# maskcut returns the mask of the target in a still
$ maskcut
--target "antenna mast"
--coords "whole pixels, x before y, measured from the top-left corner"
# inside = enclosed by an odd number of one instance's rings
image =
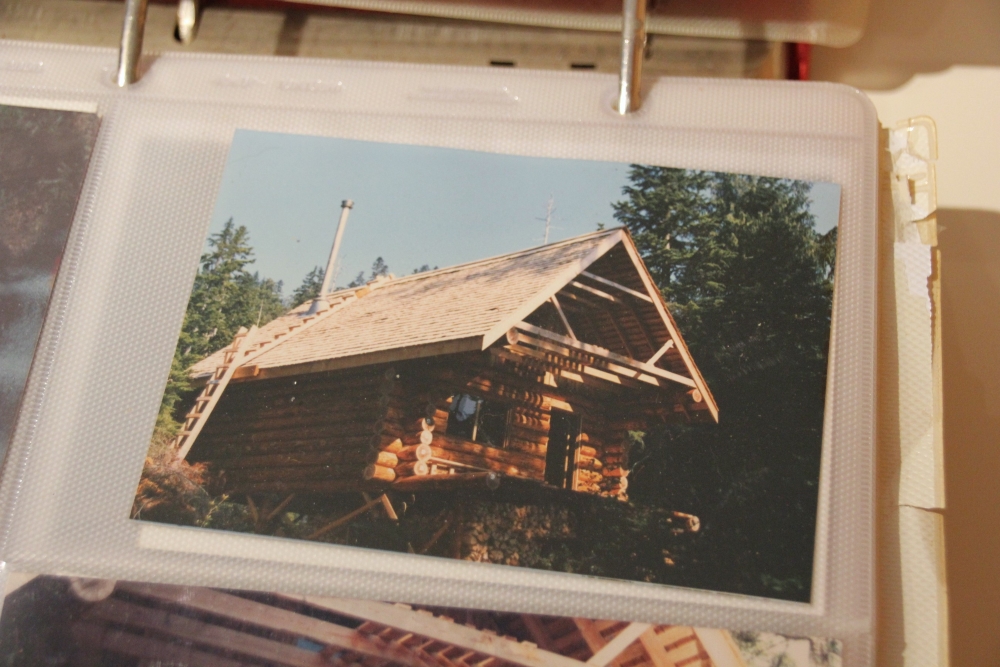
[[[538,220],[543,220],[545,224],[544,238],[543,245],[548,245],[552,220],[552,215],[555,209],[554,206],[554,198],[551,194],[547,202],[546,213],[546,218],[538,218]]]

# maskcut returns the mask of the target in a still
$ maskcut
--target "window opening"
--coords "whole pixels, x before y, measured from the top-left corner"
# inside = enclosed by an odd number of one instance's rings
[[[509,420],[509,410],[507,406],[498,402],[484,399],[468,394],[457,394],[452,397],[447,432],[452,435],[489,446],[499,448],[505,447]]]

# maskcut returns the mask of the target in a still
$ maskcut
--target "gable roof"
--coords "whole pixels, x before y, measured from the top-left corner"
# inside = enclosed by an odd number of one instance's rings
[[[306,330],[286,337],[253,358],[253,376],[268,377],[291,375],[457,352],[485,350],[558,294],[567,307],[579,307],[570,299],[590,303],[597,292],[614,301],[613,288],[601,284],[602,278],[628,297],[630,304],[620,304],[632,318],[609,315],[603,325],[587,323],[589,341],[610,348],[613,342],[626,357],[651,356],[670,339],[674,346],[656,362],[661,368],[687,377],[704,396],[710,412],[717,418],[717,408],[664,303],[625,228],[614,228],[508,254],[408,276],[381,280],[360,288],[337,291],[327,296],[331,303],[340,302]],[[270,341],[296,324],[311,305],[307,302],[260,328],[254,342]],[[192,366],[192,377],[207,377],[223,361],[221,350]]]

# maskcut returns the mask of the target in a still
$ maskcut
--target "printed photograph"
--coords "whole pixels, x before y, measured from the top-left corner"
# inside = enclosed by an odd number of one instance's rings
[[[38,339],[97,135],[100,121],[96,113],[91,113],[0,104],[0,271],[0,460],[4,455],[13,431]]]
[[[236,132],[131,513],[131,518],[546,570],[805,601],[810,598],[839,200],[839,185],[631,164],[521,157],[470,151],[242,131]]]
[[[425,606],[414,606],[370,601],[106,580],[12,574],[0,618],[0,662],[11,667],[25,666],[148,667],[170,665],[197,667],[319,667],[324,665],[402,667],[820,667],[841,667],[842,646],[837,640],[753,632]]]

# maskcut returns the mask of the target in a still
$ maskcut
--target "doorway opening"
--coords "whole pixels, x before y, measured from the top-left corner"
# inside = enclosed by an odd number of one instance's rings
[[[557,410],[553,410],[551,414],[549,437],[546,453],[545,482],[550,485],[562,488],[572,489],[572,482],[575,470],[575,459],[582,423],[580,417],[571,413]]]

